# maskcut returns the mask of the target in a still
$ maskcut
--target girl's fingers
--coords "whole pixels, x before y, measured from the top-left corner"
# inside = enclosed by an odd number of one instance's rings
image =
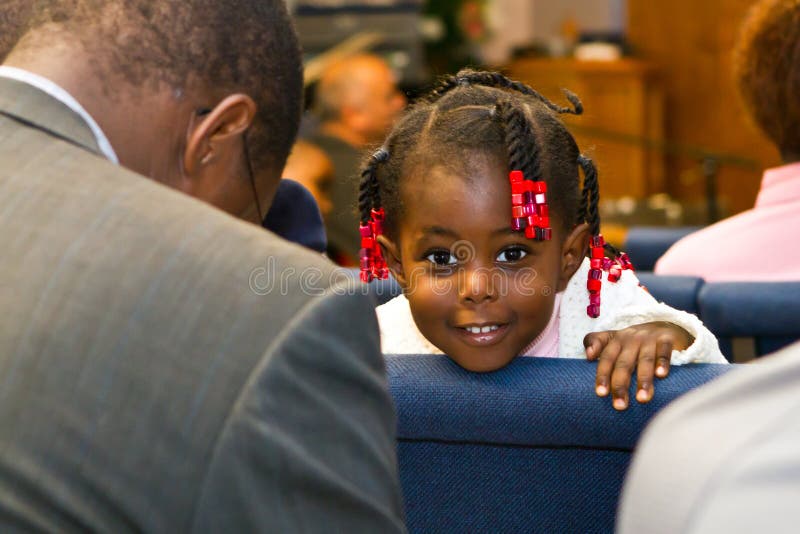
[[[670,369],[670,362],[673,344],[671,340],[660,340],[657,344],[656,355],[657,361],[656,374],[659,378],[663,378],[667,376]]]
[[[656,344],[653,342],[645,342],[639,350],[637,373],[637,389],[636,398],[638,402],[643,403],[649,402],[652,398],[653,394],[653,383],[656,364]]]
[[[595,332],[587,334],[584,338],[583,342],[588,360],[591,361],[597,359],[604,348],[612,338],[612,333],[608,331],[601,332]]]
[[[638,344],[629,343],[621,349],[614,365],[613,373],[611,378],[612,404],[616,410],[625,410],[629,404],[629,389],[632,375],[637,364],[637,357],[639,353],[639,349]]]
[[[615,363],[621,349],[619,342],[612,338],[604,347],[597,357],[599,361],[598,362],[596,378],[596,392],[598,396],[605,397],[610,392],[610,386],[611,374],[614,368]]]

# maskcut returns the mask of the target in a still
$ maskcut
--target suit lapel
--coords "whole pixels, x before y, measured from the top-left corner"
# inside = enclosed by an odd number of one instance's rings
[[[49,134],[81,147],[100,156],[104,157],[90,128],[81,117],[64,104],[41,90],[20,81],[0,77],[0,113],[34,128],[39,129]]]

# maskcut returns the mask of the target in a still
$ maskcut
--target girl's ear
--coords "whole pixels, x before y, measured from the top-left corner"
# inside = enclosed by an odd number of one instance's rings
[[[377,237],[384,258],[390,271],[401,287],[405,291],[407,285],[407,281],[403,269],[398,245],[383,234]]]
[[[562,291],[566,288],[569,281],[580,266],[587,253],[590,237],[589,225],[585,222],[576,226],[566,238],[562,247],[561,270],[558,291]]]

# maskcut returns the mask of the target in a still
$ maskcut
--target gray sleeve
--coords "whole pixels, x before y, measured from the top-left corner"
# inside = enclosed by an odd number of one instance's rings
[[[800,410],[800,343],[752,364],[739,366],[726,375],[684,396],[660,412],[648,426],[637,448],[624,483],[617,520],[617,531],[621,534],[645,532],[651,534],[681,532],[778,532],[795,531],[800,517],[800,460],[797,452],[800,441],[800,419],[796,415]]]
[[[404,532],[401,495],[396,462],[396,418],[387,387],[373,304],[365,296],[330,295],[314,299],[291,323],[263,358],[232,412],[216,448],[195,513],[194,531],[202,532]]]
[[[705,498],[695,508],[687,523],[686,533],[724,532],[735,533],[768,532],[772,534],[783,533],[797,533],[800,522],[800,477],[800,459],[798,455],[798,441],[800,425],[794,415],[785,419],[787,426],[774,429],[757,442],[751,443],[750,451],[742,451],[717,474],[704,490]]]

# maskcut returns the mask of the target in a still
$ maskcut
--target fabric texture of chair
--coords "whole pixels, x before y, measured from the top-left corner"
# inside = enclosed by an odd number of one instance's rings
[[[621,485],[633,448],[645,424],[661,408],[685,392],[728,371],[732,366],[707,364],[673,368],[668,379],[658,382],[653,402],[641,406],[635,402],[625,413],[615,412],[608,399],[597,398],[592,388],[596,366],[585,361],[520,357],[498,372],[487,374],[470,373],[443,356],[427,355],[388,356],[387,360],[390,388],[398,410],[398,450],[408,529],[413,532],[611,532]]]

